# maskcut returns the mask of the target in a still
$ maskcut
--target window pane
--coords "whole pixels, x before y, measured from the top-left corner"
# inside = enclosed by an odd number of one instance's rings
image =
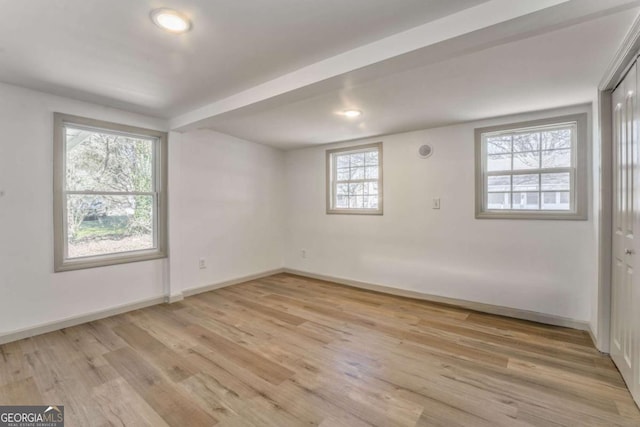
[[[540,166],[540,156],[539,152],[529,152],[527,153],[514,153],[513,164],[513,169],[515,170],[538,169]]]
[[[363,202],[364,197],[360,196],[356,196],[354,197],[349,197],[349,208],[357,209],[361,209],[364,207]]]
[[[364,179],[364,169],[363,167],[359,167],[357,168],[352,168],[350,171],[350,179],[353,180],[359,180]]]
[[[365,171],[365,178],[368,179],[378,179],[378,167],[376,166],[372,167],[367,167]]]
[[[551,204],[555,204],[557,199],[558,194],[554,192],[546,192],[544,193],[543,194],[543,207],[546,205]]]
[[[349,195],[352,196],[356,195],[361,196],[363,195],[364,190],[364,186],[361,182],[357,184],[349,184]]]
[[[570,192],[544,192],[543,195],[542,205],[542,209],[547,210],[571,210],[570,201]]]
[[[338,181],[348,181],[350,176],[350,169],[348,168],[340,168],[338,169],[337,170],[337,175],[336,177]]]
[[[553,173],[551,174],[542,174],[542,190],[570,190],[570,173]]]
[[[571,150],[551,150],[547,151],[542,151],[542,168],[565,167],[571,167]]]
[[[543,150],[551,150],[567,148],[567,149],[571,148],[571,139],[572,129],[562,129],[558,130],[542,132],[541,137]]]
[[[67,128],[66,133],[66,189],[78,191],[140,192],[154,192],[153,177],[153,148],[154,140],[124,136]]]
[[[370,151],[365,153],[365,159],[366,165],[378,165],[378,151],[376,150],[374,151]]]
[[[482,134],[482,169],[477,176],[484,178],[484,189],[485,199],[483,209],[489,210],[514,211],[568,210],[575,209],[574,205],[577,195],[573,193],[576,175],[576,145],[577,123],[569,123],[546,121],[538,123],[522,124],[520,128],[503,127],[498,131],[492,131]],[[526,216],[514,214],[514,218]],[[508,213],[503,217],[510,217]]]
[[[350,157],[350,165],[352,168],[359,167],[363,167],[364,165],[365,154],[363,153],[359,153],[355,154],[351,154]]]
[[[349,155],[337,155],[335,156],[336,162],[336,167],[339,168],[348,168],[349,166]]]
[[[364,199],[364,208],[369,209],[377,209],[378,207],[378,197],[376,196],[365,196]]]
[[[365,194],[370,195],[377,195],[378,193],[378,183],[376,182],[370,182],[365,184]]]
[[[487,160],[487,171],[504,171],[511,170],[511,155],[505,155],[500,154],[496,155],[488,155]]]
[[[513,191],[539,191],[539,174],[528,174],[526,175],[513,175]]]
[[[109,254],[148,249],[154,248],[153,235],[153,196],[102,196],[70,195],[67,198],[68,250],[68,257],[73,258]]]
[[[539,193],[535,192],[519,192],[517,193],[513,193],[513,210],[539,210]]]
[[[487,154],[505,154],[511,152],[511,136],[498,136],[494,137],[487,137]]]
[[[500,192],[511,191],[511,176],[507,175],[503,175],[499,176],[488,176],[488,192]]]
[[[345,152],[341,154],[332,154],[333,160],[329,165],[337,170],[331,172],[336,178],[334,198],[329,208],[342,209],[378,209],[380,204],[378,182],[380,178],[380,154],[378,149],[368,149],[367,151]]]
[[[513,140],[513,152],[540,151],[540,133],[526,133],[524,134],[518,134],[514,135]]]
[[[489,193],[488,196],[488,209],[493,210],[505,210],[511,209],[511,197],[510,193]]]

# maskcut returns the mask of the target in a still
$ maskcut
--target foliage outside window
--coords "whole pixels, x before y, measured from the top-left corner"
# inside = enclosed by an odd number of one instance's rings
[[[166,133],[151,130],[136,128],[56,113],[54,118],[55,124],[54,205],[55,235],[55,271],[61,271],[152,259],[166,256]]]
[[[476,129],[476,218],[569,219],[586,219],[586,156],[587,152],[586,129],[586,114],[551,119],[489,128]]]
[[[382,143],[376,143],[361,146],[327,150],[327,213],[334,214],[372,214],[381,215],[383,211],[382,206]]]

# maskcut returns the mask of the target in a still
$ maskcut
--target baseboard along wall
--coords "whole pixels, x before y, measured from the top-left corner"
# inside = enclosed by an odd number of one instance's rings
[[[42,324],[2,334],[0,334],[0,345],[11,342],[82,324],[159,304],[166,303],[174,303],[180,301],[185,297],[236,284],[269,276],[283,272],[285,269],[276,269],[237,278],[201,287],[197,287],[184,290],[180,293],[157,297],[121,305],[111,308]]]
[[[446,304],[485,313],[498,315],[552,325],[571,328],[591,332],[590,326],[588,322],[549,314],[514,308],[470,301],[460,299],[445,297],[397,288],[326,275],[293,269],[286,268],[283,270],[287,273],[304,277],[331,282],[353,287],[405,297]]]
[[[543,313],[458,299],[445,297],[392,287],[288,268],[279,268],[232,279],[204,286],[185,289],[180,293],[163,296],[121,305],[116,307],[47,323],[6,333],[0,335],[0,344],[3,344],[105,318],[131,311],[163,303],[175,303],[187,297],[225,287],[282,273],[286,273],[313,279],[326,281],[363,289],[399,296],[456,306],[480,312],[498,315],[552,325],[588,331],[596,344],[595,338],[588,322]]]
[[[121,305],[107,309],[67,318],[58,321],[48,322],[35,326],[13,331],[0,335],[0,344],[3,344],[34,336],[43,334],[89,322],[136,310],[163,303],[166,299],[162,296]]]

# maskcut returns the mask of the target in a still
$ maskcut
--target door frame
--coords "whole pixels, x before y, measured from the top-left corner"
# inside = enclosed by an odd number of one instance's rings
[[[592,337],[597,348],[604,353],[610,353],[610,343],[612,276],[613,186],[613,156],[612,95],[612,91],[626,74],[634,59],[640,55],[640,15],[635,21],[615,55],[598,87],[597,112],[597,120],[594,120],[594,152],[599,151],[599,162],[600,172],[593,184],[599,195],[599,204],[594,204],[595,216],[597,220],[598,258],[597,321],[596,330],[592,331]]]

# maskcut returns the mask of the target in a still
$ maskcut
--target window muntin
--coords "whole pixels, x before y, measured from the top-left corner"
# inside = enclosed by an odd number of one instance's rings
[[[166,197],[164,193],[166,186],[166,133],[124,126],[55,113],[56,131],[55,194],[55,199],[56,271],[84,268],[150,259],[166,256]]]
[[[327,213],[364,214],[382,214],[382,143],[376,143],[362,146],[331,150],[327,150]]]
[[[579,115],[554,119],[493,128],[476,129],[478,164],[477,169],[478,191],[476,211],[477,218],[525,218],[582,219],[586,216],[584,182],[586,150],[583,132],[586,125],[586,115]]]

